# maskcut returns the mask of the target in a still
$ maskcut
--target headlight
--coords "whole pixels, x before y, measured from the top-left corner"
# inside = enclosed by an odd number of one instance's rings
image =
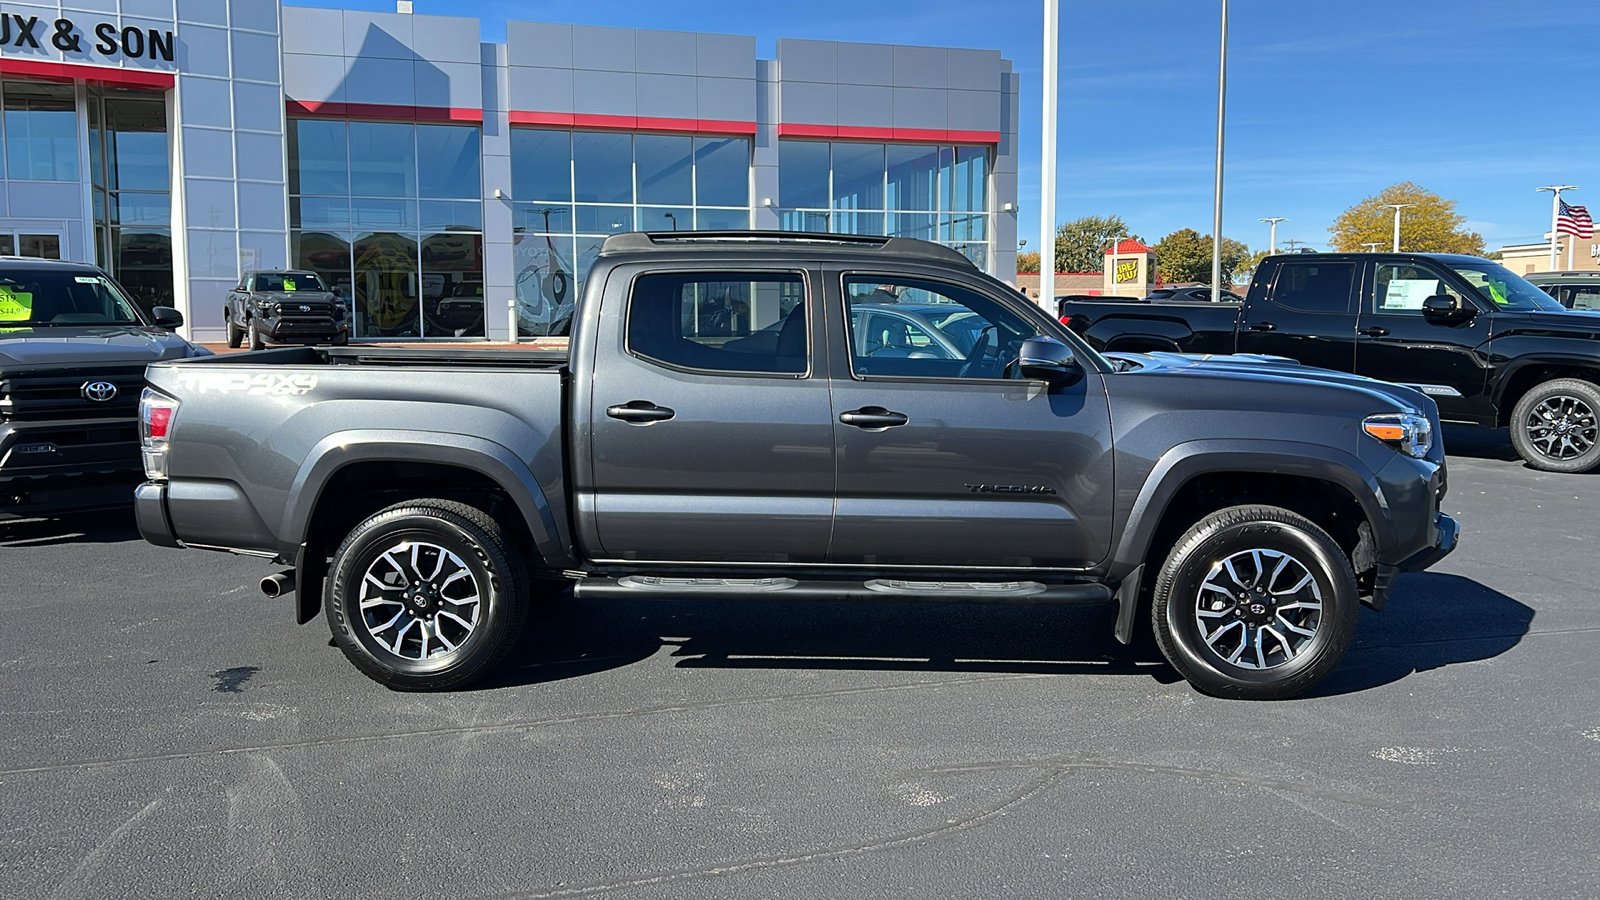
[[[276,314],[278,310],[278,303],[266,302],[265,303],[261,303],[259,308],[262,315],[270,316]]]
[[[1431,423],[1426,417],[1409,413],[1399,414],[1383,414],[1370,416],[1363,420],[1363,428],[1366,433],[1396,448],[1410,456],[1418,458],[1425,457],[1431,448],[1433,439],[1433,431]]]

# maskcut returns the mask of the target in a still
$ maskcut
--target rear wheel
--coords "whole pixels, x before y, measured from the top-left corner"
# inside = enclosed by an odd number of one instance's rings
[[[398,690],[431,691],[461,687],[488,673],[518,639],[528,611],[529,575],[515,541],[490,516],[467,504],[435,499],[420,499],[388,507],[365,520],[347,536],[333,556],[325,589],[325,612],[336,643],[357,668],[374,680]]]
[[[1200,691],[1220,697],[1242,699],[1281,699],[1298,695],[1319,682],[1337,666],[1352,641],[1360,604],[1355,574],[1339,545],[1324,531],[1305,517],[1275,506],[1232,506],[1205,517],[1180,537],[1160,571],[1154,590],[1153,625],[1158,645],[1169,662]]]
[[[1569,473],[1587,472],[1600,466],[1600,387],[1580,379],[1567,378],[1552,380],[1535,386],[1516,403],[1511,416],[1510,433],[1514,447],[1520,456],[1535,468],[1547,471]]]
[[[235,322],[229,307],[225,307],[226,341],[229,348],[237,349],[241,346],[244,336],[243,331]]]
[[[265,346],[265,341],[256,319],[253,317],[249,320],[247,328],[249,347],[252,350],[262,350]]]

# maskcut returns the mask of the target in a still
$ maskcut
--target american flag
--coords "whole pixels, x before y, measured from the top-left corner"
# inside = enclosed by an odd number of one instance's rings
[[[1556,225],[1557,233],[1565,234],[1584,239],[1592,239],[1594,235],[1593,222],[1590,214],[1585,207],[1568,205],[1565,201],[1559,201],[1559,210]]]

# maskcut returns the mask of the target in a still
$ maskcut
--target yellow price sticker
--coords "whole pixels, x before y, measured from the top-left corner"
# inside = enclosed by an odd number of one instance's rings
[[[290,292],[296,291],[296,283],[291,279],[286,278],[283,282],[283,291]]]
[[[0,320],[17,321],[31,321],[33,296],[31,293],[14,291],[0,285]]]

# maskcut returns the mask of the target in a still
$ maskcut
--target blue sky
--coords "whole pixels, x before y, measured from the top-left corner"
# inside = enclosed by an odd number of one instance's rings
[[[1540,184],[1578,184],[1570,200],[1600,212],[1600,2],[1580,0],[1516,4],[1493,0],[1231,0],[1224,233],[1259,249],[1267,245],[1266,216],[1286,216],[1278,235],[1326,247],[1329,225],[1342,210],[1393,183],[1410,180],[1451,200],[1491,247],[1541,240],[1549,225],[1549,195],[1533,191]],[[1085,215],[1120,215],[1136,233],[1152,241],[1183,226],[1209,233],[1211,218],[1219,0],[1061,0],[1058,221]],[[813,0],[782,2],[739,0],[555,0],[536,4],[506,0],[416,0],[417,13],[479,16],[485,40],[502,41],[507,18],[755,35],[760,56],[770,59],[779,36],[1000,49],[1022,75],[1019,236],[1035,247],[1038,237],[1042,3],[1005,0]],[[393,0],[293,0],[299,5],[392,11]]]

